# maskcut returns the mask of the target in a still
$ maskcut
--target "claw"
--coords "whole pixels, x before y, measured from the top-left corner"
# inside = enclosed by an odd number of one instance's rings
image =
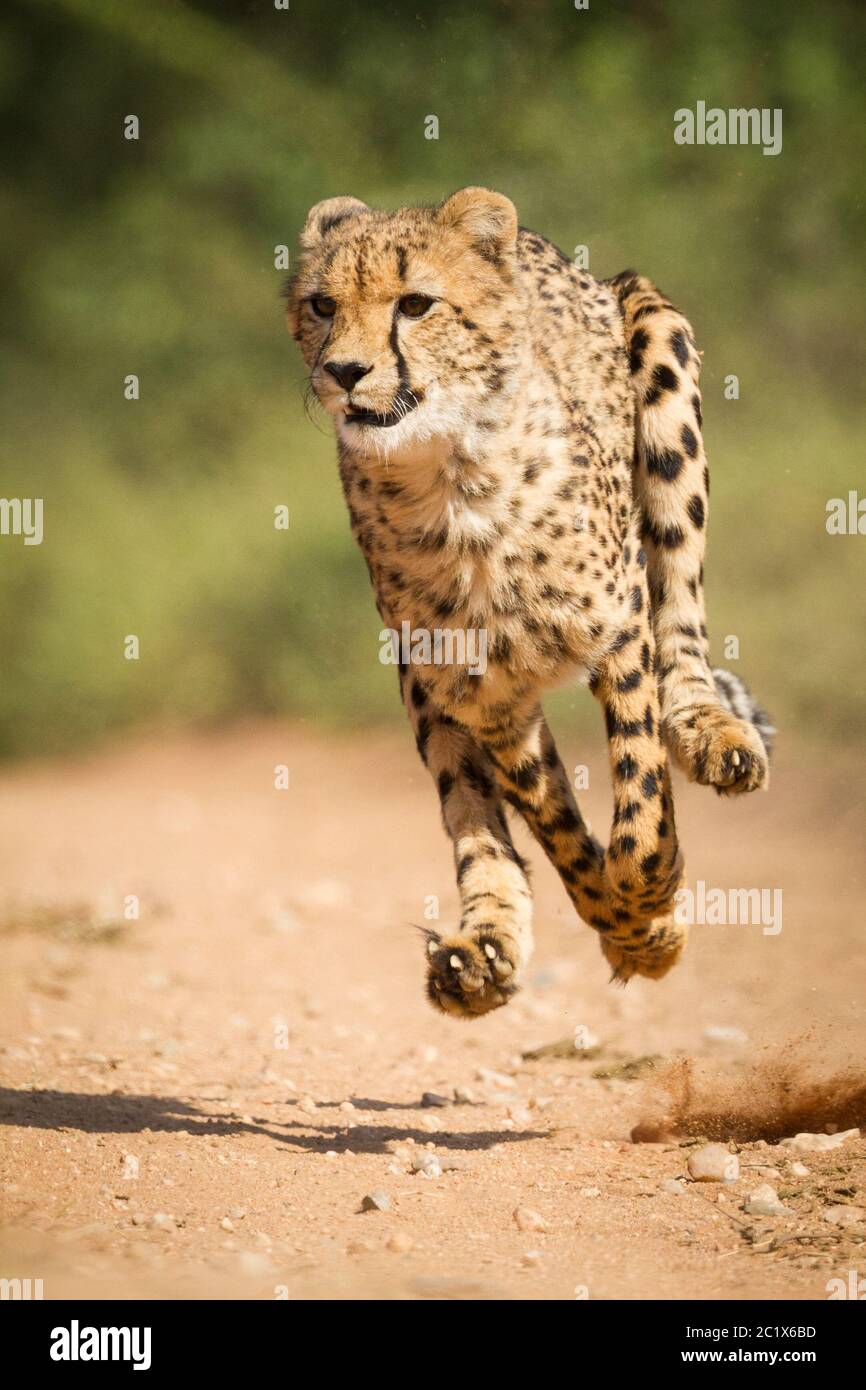
[[[491,960],[496,959],[496,951],[492,944],[487,943],[484,948],[486,956]]]
[[[462,958],[453,953],[449,960],[449,964],[453,969],[458,970],[462,969],[463,965]]]

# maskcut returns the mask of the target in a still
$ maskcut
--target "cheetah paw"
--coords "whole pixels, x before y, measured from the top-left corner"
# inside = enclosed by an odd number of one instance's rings
[[[492,928],[443,938],[432,932],[426,932],[429,967],[427,986],[428,997],[434,1006],[452,1016],[466,1018],[478,1017],[505,1004],[517,992],[520,958],[515,943]]]
[[[652,921],[645,936],[638,938],[624,938],[620,940],[602,937],[600,942],[603,954],[612,968],[611,981],[625,985],[635,974],[654,979],[660,979],[670,971],[680,958],[687,941],[688,929],[686,925],[678,923],[670,916]]]
[[[706,708],[680,715],[668,728],[668,743],[675,758],[691,780],[714,787],[719,794],[728,796],[742,794],[767,786],[769,781],[769,759],[764,742],[754,725],[718,709]]]

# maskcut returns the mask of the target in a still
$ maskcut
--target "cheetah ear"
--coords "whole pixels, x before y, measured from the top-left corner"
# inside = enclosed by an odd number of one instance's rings
[[[369,207],[361,201],[351,196],[338,196],[319,202],[310,209],[299,239],[302,249],[306,251],[313,250],[328,231],[343,222],[370,211]]]
[[[469,186],[458,191],[441,204],[436,213],[439,222],[463,232],[481,254],[494,262],[514,253],[518,227],[516,210],[513,203],[503,195],[482,187]]]

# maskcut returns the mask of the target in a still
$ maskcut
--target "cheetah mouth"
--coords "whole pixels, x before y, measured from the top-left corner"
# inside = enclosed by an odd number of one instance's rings
[[[345,422],[348,424],[378,428],[390,428],[404,420],[411,411],[415,409],[423,398],[422,393],[417,393],[405,387],[401,387],[397,393],[392,410],[386,413],[378,413],[367,409],[348,406],[345,412]]]

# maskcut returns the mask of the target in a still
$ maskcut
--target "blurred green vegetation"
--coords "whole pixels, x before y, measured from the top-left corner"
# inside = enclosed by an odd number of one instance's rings
[[[566,0],[418,0],[411,5],[293,0],[287,12],[269,3],[171,3],[165,0],[8,0],[0,16],[0,99],[5,117],[0,202],[6,272],[2,288],[2,495],[45,498],[45,543],[0,536],[0,755],[18,755],[78,747],[122,728],[278,712],[358,725],[399,714],[393,671],[378,664],[377,619],[363,563],[351,544],[327,428],[304,417],[302,366],[283,327],[274,247],[293,244],[307,207],[324,196],[351,192],[378,206],[436,200],[467,182],[499,187],[516,201],[522,220],[570,251],[584,243],[599,277],[632,265],[651,275],[690,314],[705,354],[705,421],[713,478],[708,589],[716,659],[726,633],[740,637],[740,670],[783,723],[839,743],[864,729],[864,538],[826,535],[825,500],[865,485],[863,225],[866,158],[862,76],[866,13],[861,0],[779,6],[775,0],[595,0],[582,12]],[[774,158],[753,147],[677,147],[673,111],[696,104],[783,108],[784,149]],[[564,693],[557,702],[587,726],[598,722],[590,701]],[[123,660],[123,636],[140,636],[141,660]],[[124,400],[123,378],[138,373],[142,399]],[[125,115],[140,117],[140,140],[123,139]],[[272,526],[279,503],[292,510],[288,533]],[[740,377],[740,400],[723,398],[728,373]],[[426,115],[439,116],[439,141],[423,138]]]

